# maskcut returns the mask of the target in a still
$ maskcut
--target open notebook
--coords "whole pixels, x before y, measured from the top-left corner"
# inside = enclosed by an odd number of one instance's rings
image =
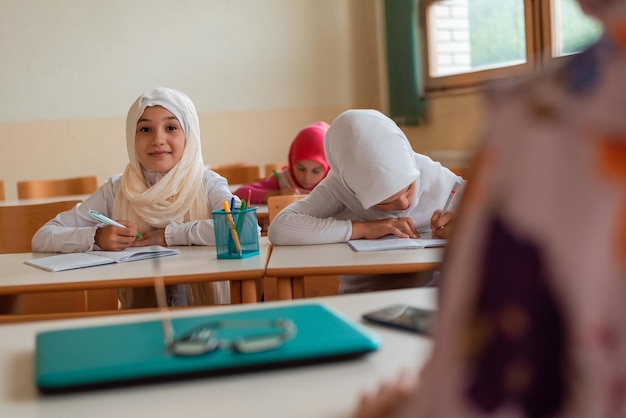
[[[295,324],[295,335],[278,348],[256,353],[240,353],[227,348],[220,348],[215,351],[197,356],[175,356],[170,354],[164,344],[164,334],[160,320],[42,332],[36,336],[35,375],[37,387],[43,392],[53,392],[101,387],[113,385],[148,382],[195,376],[212,376],[234,373],[247,372],[328,361],[344,360],[358,357],[378,349],[380,342],[378,336],[366,327],[323,304],[306,304],[271,308],[258,308],[234,312],[172,319],[174,333],[180,335],[201,324],[209,322],[235,320],[268,320],[287,319]]]
[[[348,245],[356,251],[376,251],[400,249],[410,249],[436,247],[441,247],[447,245],[447,239],[427,238],[418,238],[414,239],[408,238],[401,238],[394,236],[389,236],[376,239],[369,239],[349,240]]]
[[[107,264],[119,263],[180,254],[180,250],[158,246],[147,246],[145,247],[130,247],[120,251],[90,251],[83,253],[68,253],[35,258],[24,261],[25,264],[49,271],[54,272],[95,266]]]

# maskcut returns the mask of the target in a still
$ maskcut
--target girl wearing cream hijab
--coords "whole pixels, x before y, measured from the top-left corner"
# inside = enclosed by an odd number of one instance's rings
[[[131,246],[164,245],[216,245],[211,210],[223,208],[223,202],[233,197],[224,178],[205,168],[202,158],[198,115],[192,101],[182,92],[167,88],[156,88],[141,95],[132,105],[127,115],[126,138],[129,162],[123,174],[111,177],[93,195],[69,211],[61,213],[43,226],[34,236],[32,242],[33,251],[58,252],[83,252],[95,249],[117,251]],[[230,303],[228,281],[202,284],[167,286],[168,305],[189,305]],[[140,289],[117,289],[122,308],[156,307],[153,288]],[[123,223],[127,228],[100,224],[88,214],[90,209]]]
[[[416,238],[420,235],[431,236],[433,229],[444,237],[452,227],[453,212],[439,216],[455,182],[464,181],[440,164],[423,155],[415,153],[403,132],[392,120],[376,110],[349,110],[337,117],[326,133],[324,147],[330,167],[327,177],[306,197],[281,211],[269,226],[268,235],[271,242],[276,245],[301,245],[345,242],[352,239],[374,239],[387,235]],[[406,275],[387,275],[383,278],[374,276],[341,276],[340,293],[347,293],[419,286],[425,284],[429,279],[423,275],[410,274]]]

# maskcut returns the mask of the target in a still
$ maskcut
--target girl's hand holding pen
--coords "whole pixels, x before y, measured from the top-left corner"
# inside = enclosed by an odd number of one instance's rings
[[[440,210],[436,210],[433,214],[431,218],[431,229],[433,238],[448,238],[453,228],[453,223],[455,215],[455,211],[448,211],[444,213]]]
[[[294,187],[281,187],[280,192],[281,195],[299,195],[300,193],[299,189]]]
[[[132,242],[131,247],[137,247],[154,245],[167,246],[167,243],[165,239],[165,228],[155,228],[157,229],[152,229],[142,234],[141,238],[139,238]]]
[[[278,179],[280,187],[280,194],[285,195],[297,195],[301,193],[297,187],[293,187],[287,179],[276,170],[272,170],[275,177]]]
[[[119,251],[131,246],[137,239],[138,232],[135,226],[129,222],[125,221],[117,221],[124,226],[110,225],[106,225],[97,229],[94,238],[96,243],[102,250],[111,251]]]

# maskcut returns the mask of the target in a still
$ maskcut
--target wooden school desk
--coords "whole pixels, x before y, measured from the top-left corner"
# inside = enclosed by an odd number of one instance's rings
[[[277,277],[277,296],[280,300],[304,297],[303,276],[330,275],[406,273],[436,270],[443,258],[445,248],[433,248],[362,252],[354,251],[345,243],[293,246],[272,246],[271,255],[266,268],[266,277]]]
[[[38,418],[65,418],[73,416],[87,416],[95,418],[132,418],[143,417],[160,418],[204,416],[223,417],[300,418],[349,417],[356,406],[359,396],[363,391],[375,388],[383,379],[391,380],[403,369],[415,370],[424,363],[431,349],[431,339],[406,332],[374,325],[367,325],[381,337],[382,343],[379,350],[358,359],[339,362],[196,379],[51,396],[39,395],[33,381],[35,335],[41,331],[71,327],[81,327],[159,319],[158,313],[12,324],[0,326],[0,400],[0,409],[3,417]],[[363,313],[395,303],[403,303],[425,308],[435,308],[436,290],[421,288],[338,296],[300,301],[272,302],[253,306],[262,308],[288,304],[323,302],[350,317],[359,320]],[[174,317],[235,311],[249,309],[252,305],[237,305],[185,310],[173,312]]]
[[[155,265],[152,259],[84,268],[57,272],[50,272],[23,264],[27,260],[43,253],[19,253],[17,254],[0,254],[0,269],[3,273],[0,277],[0,294],[21,294],[37,292],[101,289],[125,287],[152,287],[155,274]],[[233,302],[251,303],[257,301],[256,280],[264,277],[265,266],[269,252],[269,241],[263,236],[260,240],[260,255],[238,260],[217,259],[215,246],[181,246],[171,247],[181,250],[181,255],[168,256],[159,259],[161,271],[166,285],[227,280],[235,283],[234,288],[238,289],[230,296]]]

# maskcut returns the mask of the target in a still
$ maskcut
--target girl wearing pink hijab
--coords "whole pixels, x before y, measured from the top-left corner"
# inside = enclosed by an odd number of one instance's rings
[[[293,140],[288,155],[288,165],[278,172],[279,178],[274,173],[265,179],[249,184],[242,185],[233,193],[242,199],[246,199],[250,191],[250,203],[254,204],[265,203],[270,196],[281,195],[308,194],[321,180],[325,178],[329,170],[329,166],[324,151],[324,136],[330,125],[324,122],[317,122],[302,129]]]

